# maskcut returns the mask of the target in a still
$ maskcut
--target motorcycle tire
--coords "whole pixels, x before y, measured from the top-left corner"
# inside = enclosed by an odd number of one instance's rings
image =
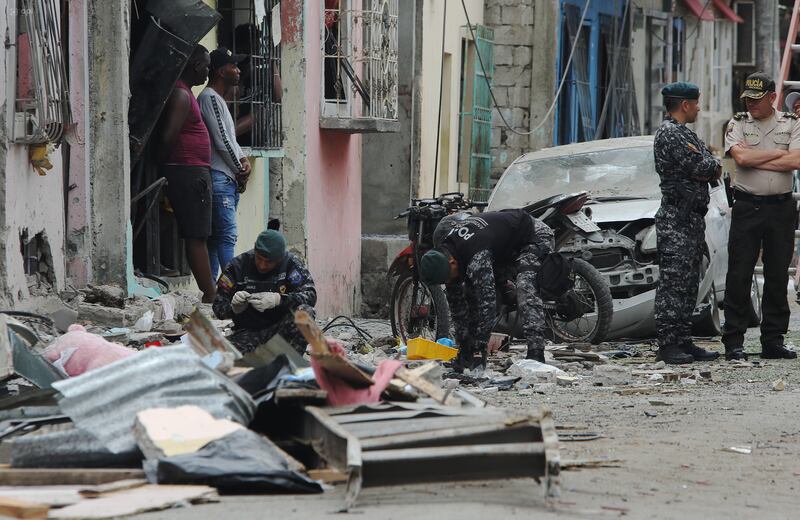
[[[406,296],[412,295],[414,280],[413,274],[409,271],[400,274],[393,285],[390,298],[390,317],[393,335],[400,338],[404,344],[410,339],[421,336],[434,341],[440,338],[450,337],[449,310],[445,293],[441,286],[428,286],[418,281],[425,298],[424,303],[428,303],[428,319],[418,318],[426,322],[423,327],[420,323],[410,324],[407,310],[403,308]]]
[[[578,277],[582,278],[586,283],[594,296],[594,306],[597,310],[597,319],[592,330],[579,337],[572,336],[566,331],[557,330],[553,325],[551,334],[554,341],[601,343],[605,338],[609,331],[613,315],[613,302],[610,290],[605,280],[596,268],[582,259],[573,258],[573,271],[576,277],[576,290],[579,289]],[[554,312],[548,311],[551,315],[551,323],[558,320],[553,316]]]

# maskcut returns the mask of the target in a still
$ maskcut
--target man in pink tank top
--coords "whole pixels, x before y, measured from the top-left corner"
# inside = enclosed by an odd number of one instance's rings
[[[156,145],[160,172],[167,180],[166,193],[174,212],[180,234],[185,242],[187,260],[197,283],[203,294],[203,302],[213,302],[215,295],[215,283],[212,277],[206,242],[211,233],[212,185],[210,170],[211,147],[208,132],[203,120],[198,103],[191,90],[192,86],[204,84],[209,72],[210,60],[209,51],[199,44],[195,49],[168,100],[160,121],[159,139]]]

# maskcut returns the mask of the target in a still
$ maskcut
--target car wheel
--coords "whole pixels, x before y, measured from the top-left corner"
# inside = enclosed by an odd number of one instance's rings
[[[757,275],[754,275],[752,280],[750,296],[751,298],[751,303],[749,311],[749,327],[756,327],[760,325],[762,316],[761,299],[761,291],[758,282]]]
[[[721,335],[721,325],[719,305],[717,300],[715,288],[713,282],[706,296],[699,305],[704,308],[700,318],[695,324],[693,328],[693,335],[697,336],[710,337]]]

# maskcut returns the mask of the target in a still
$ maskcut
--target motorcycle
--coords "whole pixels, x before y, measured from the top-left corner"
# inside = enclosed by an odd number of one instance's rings
[[[407,218],[410,244],[398,254],[389,269],[389,277],[397,277],[390,295],[390,315],[393,334],[405,341],[420,336],[435,339],[451,336],[448,304],[442,286],[428,286],[420,281],[416,267],[422,255],[434,246],[433,234],[438,223],[446,216],[467,211],[473,212],[488,205],[465,200],[462,193],[447,193],[435,199],[412,199],[412,206],[394,218]],[[613,311],[613,305],[609,288],[600,273],[587,262],[579,258],[572,258],[574,285],[567,301],[545,300],[544,305],[552,339],[559,341],[600,343],[608,331]],[[575,233],[593,241],[600,240],[599,229],[581,210],[588,197],[586,193],[555,196],[523,208],[532,215],[542,220],[554,230],[557,250],[560,242]],[[494,330],[518,337],[523,337],[516,310],[516,291],[511,278],[498,278],[498,320]]]

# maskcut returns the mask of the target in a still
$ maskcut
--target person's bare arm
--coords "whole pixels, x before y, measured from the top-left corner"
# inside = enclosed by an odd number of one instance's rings
[[[235,124],[235,128],[236,136],[238,137],[251,131],[254,122],[254,118],[252,112],[238,119]],[[255,109],[255,106],[252,108]]]
[[[282,85],[280,73],[276,71],[273,76],[273,100],[276,102],[280,102],[282,98]]]
[[[771,161],[779,159],[788,153],[786,150],[757,150],[750,148],[745,145],[740,143],[733,146],[729,152],[734,159],[737,165],[741,167],[760,168],[765,164]]]
[[[759,165],[758,168],[771,171],[779,172],[792,173],[793,170],[800,169],[800,150],[790,150],[784,153],[781,157],[768,161]]]
[[[176,142],[190,111],[190,102],[187,92],[179,88],[175,88],[171,94],[166,104],[162,118],[161,132],[156,147],[156,157],[159,163],[164,162],[169,155],[169,152]]]

